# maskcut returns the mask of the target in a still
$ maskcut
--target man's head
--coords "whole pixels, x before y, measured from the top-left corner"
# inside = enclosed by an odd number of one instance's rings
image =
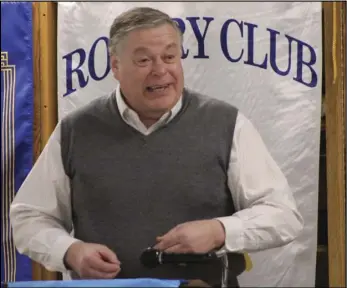
[[[181,54],[182,34],[176,23],[166,14],[158,10],[146,7],[147,8],[137,8],[127,11],[116,18],[113,23],[110,30],[110,42],[109,49],[111,57],[111,65],[114,76],[119,82],[126,101],[143,119],[158,119],[163,114],[172,108],[177,102],[182,93],[184,83],[184,79],[181,58]]]

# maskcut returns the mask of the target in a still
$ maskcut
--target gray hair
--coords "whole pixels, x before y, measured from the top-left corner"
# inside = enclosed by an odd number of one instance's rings
[[[126,36],[132,31],[136,29],[147,28],[153,28],[164,24],[168,24],[175,28],[183,41],[183,35],[176,22],[167,14],[159,10],[147,7],[138,7],[129,10],[116,17],[111,26],[109,34],[109,51],[110,55],[114,55],[118,50],[119,45]]]

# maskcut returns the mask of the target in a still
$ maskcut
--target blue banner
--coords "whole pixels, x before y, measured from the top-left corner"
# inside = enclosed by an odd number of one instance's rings
[[[9,208],[14,196],[32,167],[33,163],[33,114],[34,110],[33,101],[33,54],[32,31],[32,2],[1,2],[1,237],[1,282],[32,280],[31,260],[27,257],[18,254],[14,245],[9,218]]]

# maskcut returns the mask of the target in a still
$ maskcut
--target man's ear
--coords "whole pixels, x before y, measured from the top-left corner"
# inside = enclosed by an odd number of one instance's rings
[[[115,79],[119,80],[119,58],[118,60],[117,56],[113,55],[110,58],[110,62],[111,68],[113,75],[115,78]]]

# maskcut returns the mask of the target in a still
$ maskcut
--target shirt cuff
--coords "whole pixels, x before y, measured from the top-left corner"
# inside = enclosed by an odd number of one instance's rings
[[[220,221],[224,227],[226,237],[225,238],[225,243],[222,249],[228,251],[226,252],[242,253],[244,252],[245,244],[244,233],[244,229],[242,221],[238,218],[234,216],[228,216],[224,217],[220,217],[215,219],[219,221]]]
[[[64,257],[69,247],[74,243],[81,240],[76,239],[71,236],[68,235],[64,235],[59,237],[52,246],[52,250],[51,255],[52,259],[51,263],[56,263],[54,267],[47,267],[54,271],[58,271],[64,273],[68,272],[68,270],[64,263]]]

